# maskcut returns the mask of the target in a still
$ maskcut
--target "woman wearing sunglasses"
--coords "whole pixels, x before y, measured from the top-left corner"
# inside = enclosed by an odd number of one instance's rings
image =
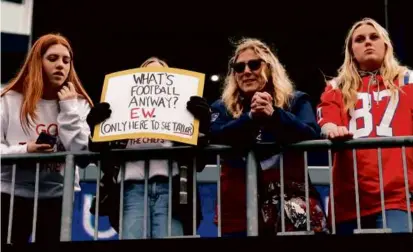
[[[239,43],[231,60],[222,98],[211,105],[212,112],[211,119],[211,143],[232,145],[246,150],[253,144],[261,142],[274,142],[281,145],[318,138],[320,134],[320,130],[310,103],[306,94],[298,91],[294,91],[293,85],[285,70],[266,44],[256,39],[244,39]],[[221,204],[222,222],[222,236],[246,236],[246,230],[246,157],[242,154],[233,154],[222,158],[221,188],[222,198]],[[270,235],[281,231],[279,193],[280,195],[280,155],[275,152],[274,148],[269,148],[256,154],[260,165],[259,174],[260,235]],[[307,226],[305,207],[305,191],[304,158],[303,152],[297,152],[287,151],[283,155],[285,202],[285,217],[286,231],[305,231]],[[319,203],[319,196],[314,187],[310,185],[311,229],[315,231],[327,232],[325,215]]]

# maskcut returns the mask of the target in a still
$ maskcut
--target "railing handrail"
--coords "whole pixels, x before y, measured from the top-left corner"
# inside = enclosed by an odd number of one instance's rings
[[[346,149],[359,148],[363,149],[374,148],[387,148],[403,146],[413,146],[413,136],[397,136],[395,137],[385,137],[365,138],[361,138],[344,141],[318,140],[309,140],[289,145],[282,147],[284,149],[312,149]],[[268,143],[261,143],[260,146],[266,146]]]
[[[238,148],[225,145],[210,144],[204,147],[188,146],[154,147],[147,147],[136,149],[114,149],[104,153],[88,151],[67,151],[43,154],[43,153],[7,154],[1,154],[1,161],[5,163],[17,163],[21,162],[45,160],[64,161],[67,155],[73,155],[76,159],[87,158],[97,159],[108,158],[104,156],[109,152],[119,158],[126,160],[133,160],[153,158],[172,158],[177,155],[180,156],[188,154],[193,155],[200,152],[211,154],[234,152]],[[374,148],[388,148],[402,146],[413,146],[413,136],[399,136],[395,137],[362,138],[344,141],[318,140],[309,140],[282,146],[276,143],[258,143],[253,148],[258,150],[264,148],[273,147],[274,151],[297,150],[322,150],[333,149],[335,150],[357,148],[361,149]]]
[[[60,161],[66,163],[64,171],[63,194],[60,241],[71,241],[71,235],[73,212],[73,189],[76,161],[80,164],[92,163],[96,160],[106,160],[114,158],[123,162],[130,160],[147,160],[161,158],[174,159],[183,157],[197,157],[207,154],[217,154],[217,160],[219,163],[219,155],[241,151],[246,155],[248,151],[246,170],[247,232],[248,236],[258,236],[258,217],[257,200],[258,192],[257,185],[258,177],[257,173],[258,169],[257,160],[254,152],[265,149],[275,153],[290,150],[312,151],[322,149],[329,150],[329,167],[331,167],[331,150],[346,149],[353,149],[353,157],[355,154],[355,149],[402,147],[403,153],[406,146],[413,146],[413,136],[405,136],[403,137],[388,137],[366,138],[345,141],[315,140],[310,140],[288,145],[281,146],[275,143],[262,143],[251,146],[244,146],[241,144],[237,146],[215,145],[209,145],[204,147],[190,146],[154,147],[146,147],[138,149],[116,149],[103,152],[80,151],[74,152],[69,151],[43,154],[39,153],[23,154],[5,154],[1,155],[1,161],[4,164],[13,164],[13,170],[16,171],[16,164],[27,162],[41,162]],[[306,200],[306,209],[309,209],[309,203],[308,176],[305,176]],[[307,211],[307,233],[311,232],[310,227],[310,215]],[[406,195],[406,199],[408,202],[408,181],[405,179]],[[281,160],[280,169],[280,177],[283,178],[283,163]],[[407,178],[406,162],[404,157],[404,176]],[[193,187],[196,188],[196,175],[194,175]],[[309,167],[305,165],[304,171],[306,175]],[[304,152],[305,163],[307,163],[307,153]],[[194,212],[195,214],[196,196],[194,196]],[[281,188],[284,188],[284,182],[281,178]],[[121,195],[123,192],[123,182],[121,182]],[[196,222],[194,222],[194,235],[196,232]],[[100,175],[96,184],[99,185]],[[283,227],[282,234],[286,233]],[[36,180],[40,179],[37,174]],[[196,215],[193,216],[194,220],[196,220]],[[330,168],[330,179],[332,174]],[[283,213],[281,219],[284,220]],[[120,228],[122,223],[120,218]]]

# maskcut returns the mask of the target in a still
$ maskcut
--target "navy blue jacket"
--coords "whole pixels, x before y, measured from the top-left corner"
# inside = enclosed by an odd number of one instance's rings
[[[253,119],[249,116],[250,108],[250,101],[244,100],[243,104],[243,112],[241,116],[235,119],[227,110],[221,99],[211,105],[212,113],[210,131],[210,143],[215,144],[223,144],[241,148],[241,153],[238,152],[230,155],[221,155],[221,200],[223,228],[227,232],[245,231],[246,223],[246,199],[245,195],[246,185],[246,159],[244,154],[256,143],[265,142],[271,142],[280,145],[290,144],[305,140],[318,139],[320,135],[320,129],[307,94],[298,91],[293,94],[288,107],[284,109],[274,107],[274,112],[271,117],[263,119]],[[280,156],[275,148],[268,147],[255,152],[260,169],[258,169],[259,184],[258,184],[259,212],[274,219],[278,218],[276,213],[269,210],[268,206],[271,205],[271,209],[278,209],[272,205],[280,194]],[[305,197],[305,177],[309,176],[304,171],[304,156],[302,151],[287,151],[283,153],[284,175],[284,192],[288,197]],[[310,198],[319,201],[319,195],[309,178],[309,192]],[[270,225],[270,230],[275,228],[270,224],[266,223],[265,226]]]
[[[305,140],[317,139],[320,135],[320,128],[317,123],[308,95],[300,91],[296,91],[291,99],[290,106],[285,110],[274,106],[274,112],[272,116],[264,121],[255,121],[249,117],[250,105],[249,101],[243,102],[244,109],[242,114],[239,118],[235,119],[230,114],[226,108],[222,100],[218,100],[211,105],[212,111],[210,133],[211,143],[234,145],[238,146],[251,144],[259,142],[274,142],[282,145],[294,143]]]
[[[274,112],[272,116],[260,121],[252,119],[249,115],[250,107],[250,102],[246,100],[243,104],[243,112],[241,116],[236,119],[230,114],[221,99],[215,102],[211,105],[212,112],[210,131],[210,140],[212,144],[219,144],[230,145],[236,147],[249,149],[253,144],[263,142],[272,142],[281,145],[290,144],[306,140],[319,139],[321,131],[312,108],[308,95],[299,91],[295,91],[287,109],[282,109],[274,106]],[[300,183],[304,183],[304,165],[303,152],[291,152],[284,153],[285,182],[291,181]],[[223,157],[223,169],[228,168],[245,168],[247,163],[244,155],[232,155]],[[256,152],[258,161],[263,161],[277,154],[275,148],[270,148]],[[280,175],[264,176],[272,180]],[[279,160],[271,167],[274,168],[278,166]],[[277,169],[269,169],[273,172],[278,173]]]

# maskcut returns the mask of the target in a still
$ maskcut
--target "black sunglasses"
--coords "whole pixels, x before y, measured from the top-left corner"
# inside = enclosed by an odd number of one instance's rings
[[[233,68],[235,72],[240,73],[244,72],[246,64],[251,71],[255,71],[259,69],[261,66],[262,59],[254,59],[256,60],[251,60],[245,63],[246,62],[242,62],[234,63],[232,64],[232,68]]]

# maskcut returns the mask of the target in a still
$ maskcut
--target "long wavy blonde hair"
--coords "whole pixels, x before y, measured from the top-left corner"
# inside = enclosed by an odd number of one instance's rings
[[[363,18],[363,19],[355,23],[348,32],[345,42],[345,57],[344,62],[338,71],[338,76],[334,79],[337,83],[337,87],[341,90],[346,111],[353,108],[357,101],[357,91],[362,83],[361,77],[358,72],[358,64],[355,59],[352,50],[352,39],[354,31],[362,25],[371,25],[376,30],[378,34],[384,41],[386,50],[384,58],[380,68],[380,73],[383,79],[385,87],[390,90],[393,96],[398,88],[394,83],[395,78],[403,74],[408,69],[405,67],[400,65],[394,54],[394,50],[388,33],[385,28],[384,28],[374,20],[370,18]]]
[[[262,67],[261,74],[267,83],[266,86],[267,90],[269,89],[274,99],[274,104],[276,107],[285,108],[289,103],[294,91],[294,87],[292,82],[287,74],[285,69],[281,64],[275,55],[265,43],[257,39],[251,38],[245,38],[238,41],[233,57],[229,60],[228,72],[225,81],[222,97],[223,102],[228,110],[234,118],[238,118],[243,113],[243,108],[240,95],[241,91],[238,87],[234,72],[231,66],[237,59],[241,53],[248,49],[252,49],[258,56],[261,59],[267,64],[269,71],[265,71]]]

